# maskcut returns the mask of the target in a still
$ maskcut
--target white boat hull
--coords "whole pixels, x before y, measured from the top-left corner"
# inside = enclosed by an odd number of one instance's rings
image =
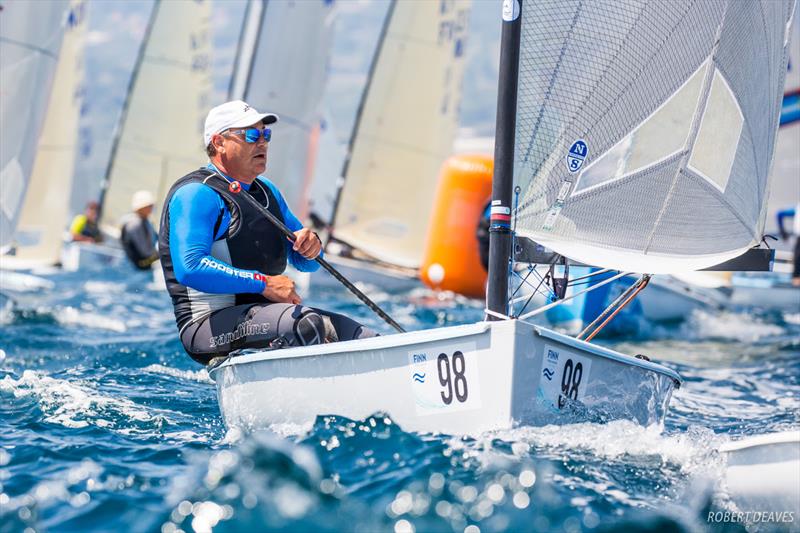
[[[741,511],[750,511],[766,513],[793,513],[795,521],[800,514],[800,431],[790,431],[749,437],[725,445],[720,450],[726,458],[726,464],[724,480],[727,495]]]
[[[631,419],[643,425],[662,424],[673,389],[681,382],[678,374],[664,367],[605,349],[520,321],[511,320],[460,326],[316,346],[246,354],[229,358],[210,372],[217,385],[220,408],[227,426],[248,430],[285,424],[310,425],[318,415],[338,415],[360,420],[376,412],[385,412],[407,431],[472,434],[519,425],[540,425],[581,420]],[[567,383],[567,391],[576,401],[560,398],[562,381]]]
[[[120,266],[126,259],[125,254],[121,248],[98,244],[74,242],[65,243],[62,249],[61,259],[62,267],[65,271],[76,271],[90,269],[106,268],[112,266]]]
[[[764,274],[745,276],[737,276],[733,278],[731,301],[733,305],[739,307],[760,309],[764,311],[775,311],[800,312],[800,288],[791,285],[789,276],[781,276],[780,274],[769,273]]]

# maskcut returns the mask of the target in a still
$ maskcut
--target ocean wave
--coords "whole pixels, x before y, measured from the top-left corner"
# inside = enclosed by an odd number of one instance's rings
[[[143,368],[142,371],[158,374],[165,375],[191,381],[203,383],[209,383],[213,384],[214,382],[210,377],[206,369],[201,369],[196,371],[188,370],[183,370],[158,364],[152,364]]]
[[[144,407],[123,397],[107,395],[100,392],[89,382],[84,380],[72,381],[52,377],[40,371],[26,370],[18,380],[6,375],[0,382],[0,392],[11,394],[17,398],[32,397],[36,399],[43,414],[43,420],[70,428],[82,428],[90,426],[107,428],[128,434],[150,433],[171,422],[164,411]]]
[[[59,324],[66,326],[76,326],[107,330],[122,333],[127,331],[128,327],[124,321],[94,313],[88,312],[71,307],[66,307],[57,311],[52,314]]]

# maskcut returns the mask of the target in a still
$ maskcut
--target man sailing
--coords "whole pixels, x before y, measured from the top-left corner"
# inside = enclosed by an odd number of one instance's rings
[[[293,215],[277,187],[262,175],[266,169],[268,148],[272,132],[267,126],[277,122],[279,117],[270,113],[260,113],[243,101],[231,101],[211,109],[205,121],[204,144],[211,163],[180,178],[167,193],[159,231],[159,252],[168,292],[172,299],[181,342],[189,356],[206,365],[213,358],[240,349],[307,345],[338,340],[348,340],[375,336],[373,331],[342,315],[302,306],[294,282],[283,274],[288,262],[301,272],[314,272],[319,266],[313,259],[322,253],[320,239]],[[293,231],[297,238],[293,244],[243,197],[248,193]]]

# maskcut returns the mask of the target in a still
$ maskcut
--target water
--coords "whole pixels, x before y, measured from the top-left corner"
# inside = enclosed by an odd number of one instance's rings
[[[143,274],[123,269],[77,274],[55,273],[46,276],[55,286],[14,294],[15,304],[0,305],[0,531],[242,531],[272,529],[291,531],[604,531],[626,529],[693,531],[722,527],[706,523],[707,512],[731,508],[718,486],[722,463],[716,447],[736,436],[797,428],[800,418],[800,320],[797,316],[697,315],[678,328],[657,328],[634,340],[602,342],[629,353],[645,353],[680,372],[686,383],[675,393],[664,428],[642,428],[628,422],[512,429],[469,438],[413,434],[400,428],[383,412],[362,421],[320,416],[312,428],[279,427],[268,433],[245,435],[225,429],[219,415],[214,387],[206,371],[187,358],[178,342],[169,299]],[[440,302],[422,293],[395,296],[367,288],[386,310],[410,330],[479,320],[481,309],[468,301]],[[382,330],[384,326],[340,289],[320,292],[306,302],[350,314]]]

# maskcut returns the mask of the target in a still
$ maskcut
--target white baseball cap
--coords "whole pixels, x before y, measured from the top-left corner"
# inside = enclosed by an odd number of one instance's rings
[[[256,123],[260,121],[266,125],[277,122],[280,118],[276,115],[271,113],[261,113],[246,103],[240,100],[234,100],[215,107],[210,110],[205,120],[204,129],[204,146],[208,146],[213,135],[218,134],[230,128],[245,127]]]
[[[154,205],[154,197],[150,191],[144,190],[136,191],[132,197],[131,206],[132,210],[135,211],[145,207]]]

